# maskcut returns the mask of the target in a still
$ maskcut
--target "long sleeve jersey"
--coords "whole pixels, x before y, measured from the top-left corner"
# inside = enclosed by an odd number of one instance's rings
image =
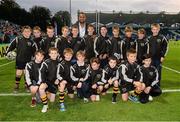
[[[153,66],[147,67],[141,66],[140,69],[141,67],[141,71],[143,75],[143,82],[145,83],[146,87],[151,86],[152,87],[160,81],[158,79],[159,75],[157,69]]]
[[[94,50],[96,57],[97,57],[102,54],[108,54],[109,56],[111,49],[111,45],[112,47],[111,42],[112,41],[110,41],[108,36],[104,37],[103,36],[99,36],[95,38],[94,45]]]
[[[148,38],[149,42],[149,51],[148,51],[151,55],[153,59],[160,59],[161,57],[165,57],[167,53],[168,49],[168,42],[166,38],[162,35],[159,35],[155,36],[151,36]]]
[[[75,82],[83,82],[87,80],[89,75],[89,65],[85,63],[83,64],[85,65],[80,65],[77,63],[73,65],[72,67],[71,65],[70,72],[71,79]],[[81,77],[83,80],[80,81]]]
[[[41,63],[36,63],[34,60],[29,62],[26,64],[25,70],[25,74],[26,82],[28,86],[34,85],[35,82],[37,84],[35,85],[40,85],[41,82],[39,80],[39,70],[41,66]]]
[[[125,37],[122,41],[121,51],[122,53],[122,59],[125,60],[126,60],[126,53],[129,49],[133,48],[134,50],[136,48],[136,44],[134,39]]]
[[[96,37],[96,35],[85,35],[84,38],[85,42],[85,46],[86,58],[88,59],[92,59],[90,58],[95,57],[94,48],[94,41]]]
[[[118,67],[112,68],[108,65],[106,66],[105,67],[102,72],[102,79],[101,77],[102,82],[106,84],[109,79],[112,79],[110,80],[114,81],[119,79],[119,74]]]
[[[88,79],[90,80],[91,84],[95,84],[96,83],[101,84],[105,84],[101,81],[102,75],[102,69],[101,68],[97,70],[93,70],[91,67],[89,73],[89,78]]]
[[[7,50],[6,55],[9,52],[14,50],[15,48],[17,53],[16,60],[16,61],[25,62],[30,62],[32,57],[33,57],[36,50],[37,50],[36,46],[37,47],[36,45],[31,38],[26,38],[22,36],[19,36],[15,38],[10,44]]]
[[[122,54],[121,50],[122,46],[121,38],[119,37],[115,38],[117,37],[111,37],[110,40],[112,44],[112,54],[111,55],[116,57],[117,59],[121,59],[122,58]]]
[[[58,65],[60,62],[61,61],[57,60],[48,59],[44,61],[41,66],[40,71],[39,81],[42,82],[46,82],[44,83],[49,82],[54,83],[57,78],[56,73],[57,75],[57,69]]]
[[[126,61],[122,63],[119,68],[119,71],[121,82],[126,82],[133,83],[134,81],[138,81],[142,82],[143,78],[142,72],[141,71],[139,65],[135,63],[131,64],[127,61]]]
[[[67,82],[71,82],[70,73],[71,62],[70,61],[66,61],[64,60],[60,63],[59,63],[57,71],[57,79],[60,81],[66,80]]]

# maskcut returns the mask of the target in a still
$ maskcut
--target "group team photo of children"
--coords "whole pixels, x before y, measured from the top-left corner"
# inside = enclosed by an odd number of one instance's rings
[[[80,12],[78,16],[78,22],[70,27],[64,25],[61,30],[62,35],[56,35],[54,26],[47,26],[46,31],[46,36],[42,36],[42,32],[40,27],[36,26],[31,29],[31,27],[27,25],[22,27],[21,35],[16,37],[9,45],[5,56],[10,59],[14,50],[16,50],[16,56],[15,63],[16,67],[14,93],[18,94],[20,81],[24,74],[25,88],[32,94],[30,107],[34,107],[39,104],[43,104],[41,112],[45,113],[51,108],[47,105],[56,101],[56,96],[58,93],[59,111],[69,111],[66,108],[66,102],[65,95],[72,99],[76,98],[81,99],[84,103],[93,102],[101,102],[101,97],[104,97],[107,93],[112,95],[112,99],[108,100],[114,104],[118,102],[125,102],[129,100],[136,103],[148,103],[149,101],[153,101],[153,97],[159,96],[162,92],[161,87],[161,75],[162,65],[168,51],[168,40],[160,32],[160,25],[156,23],[151,24],[151,35],[147,37],[145,29],[141,28],[137,30],[137,38],[132,37],[134,31],[131,26],[126,26],[124,30],[124,35],[120,35],[120,28],[116,25],[112,27],[112,36],[109,36],[107,27],[103,25],[99,28],[99,33],[96,33],[94,25],[86,23],[86,15],[84,12]],[[119,94],[121,95],[121,100],[116,96]]]

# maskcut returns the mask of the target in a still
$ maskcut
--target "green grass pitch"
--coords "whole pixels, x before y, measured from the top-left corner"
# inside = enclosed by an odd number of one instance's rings
[[[87,103],[83,103],[83,101],[78,99],[72,100],[67,97],[65,99],[65,103],[67,108],[67,112],[60,112],[58,109],[58,104],[57,100],[54,104],[50,105],[50,110],[46,113],[41,113],[42,105],[38,105],[34,108],[30,108],[31,96],[0,96],[0,121],[6,120],[7,121],[13,120],[18,121],[47,121],[47,120],[51,121],[55,120],[64,121],[149,121],[147,120],[154,121],[180,121],[180,103],[179,105],[180,97],[180,92],[173,92],[171,93],[163,93],[160,97],[154,98],[154,101],[144,105],[144,104],[133,103],[129,101],[126,103],[122,102],[119,94],[118,96],[118,100],[117,104],[111,104],[111,93],[105,96],[101,96],[101,101],[93,103],[91,102]],[[14,69],[15,65],[13,61],[7,65],[1,66],[6,63],[11,62],[5,59],[0,59],[0,94],[7,93],[12,93],[13,91],[15,70]],[[165,66],[171,68],[175,70],[180,71],[180,42],[171,41],[169,44],[169,51],[164,63],[162,64]],[[161,83],[162,85],[162,89],[180,89],[180,74],[174,72],[163,68],[162,79]],[[24,84],[21,80],[21,88],[20,92],[24,93]]]

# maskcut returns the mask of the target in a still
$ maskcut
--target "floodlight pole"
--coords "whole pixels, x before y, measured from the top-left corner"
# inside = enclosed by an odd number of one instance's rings
[[[73,1],[69,0],[69,6],[70,18],[70,28],[72,25],[72,17],[71,14],[72,16],[72,11],[71,2]]]

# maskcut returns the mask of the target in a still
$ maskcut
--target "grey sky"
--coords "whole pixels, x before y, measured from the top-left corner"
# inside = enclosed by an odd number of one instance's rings
[[[112,10],[119,11],[131,11],[129,10],[136,11],[147,11],[158,12],[162,11],[175,12],[180,12],[180,0],[71,0],[72,1],[72,19],[74,23],[77,19],[77,10],[88,11],[95,11],[96,9],[100,11],[114,11]],[[43,7],[48,7],[51,11],[53,13],[57,12],[59,10],[65,10],[69,11],[69,0],[16,0],[16,1],[21,7],[26,9],[27,10],[33,6],[36,5],[45,6]]]

